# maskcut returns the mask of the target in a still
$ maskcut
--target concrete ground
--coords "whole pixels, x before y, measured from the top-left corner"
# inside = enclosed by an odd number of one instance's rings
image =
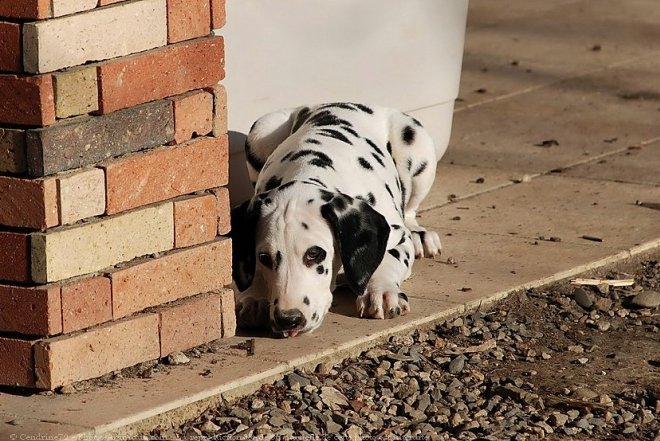
[[[660,247],[660,212],[635,202],[660,202],[660,32],[660,4],[655,0],[558,0],[550,2],[471,0],[460,98],[456,110],[451,146],[440,166],[434,190],[423,207],[420,223],[440,231],[445,251],[441,257],[416,262],[412,278],[403,286],[411,299],[413,313],[391,321],[361,320],[338,308],[314,335],[284,340],[257,338],[255,355],[248,357],[245,350],[230,347],[247,339],[243,337],[232,338],[219,353],[206,354],[187,365],[155,374],[151,379],[126,379],[113,386],[66,395],[18,396],[0,392],[0,439],[27,439],[25,435],[58,435],[58,439],[135,432],[169,420],[180,420],[213,403],[246,393],[295,367],[356,353],[395,332],[403,332],[493,301],[522,288],[542,285]],[[434,107],[410,111],[433,132]],[[586,240],[583,236],[597,237],[603,241]]]

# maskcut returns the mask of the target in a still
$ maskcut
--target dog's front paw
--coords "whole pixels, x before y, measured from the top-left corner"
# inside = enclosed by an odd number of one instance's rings
[[[360,317],[373,318],[378,319],[393,318],[406,314],[410,311],[410,307],[407,295],[397,289],[379,290],[381,289],[368,288],[366,293],[358,297],[356,301],[357,310]]]
[[[439,236],[435,231],[429,230],[420,230],[416,231],[411,231],[416,258],[427,257],[431,258],[441,253],[442,248]]]
[[[270,320],[270,303],[265,299],[256,299],[252,297],[245,297],[236,301],[236,310],[237,326],[244,328],[260,328],[268,325]]]

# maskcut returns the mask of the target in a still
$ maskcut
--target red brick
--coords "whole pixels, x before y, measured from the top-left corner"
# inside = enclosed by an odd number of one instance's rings
[[[194,295],[219,289],[231,283],[231,244],[227,238],[207,244],[173,252],[155,259],[145,261],[113,272],[110,276],[112,280],[113,314],[114,319],[154,306]]]
[[[174,201],[175,248],[181,248],[199,244],[213,240],[216,236],[217,230],[217,217],[216,198],[210,194],[205,195],[194,196]]]
[[[20,282],[30,282],[30,269],[31,265],[30,258],[30,235],[22,233],[0,231],[0,280],[6,280]]]
[[[211,18],[212,22],[212,29],[217,29],[223,27],[226,23],[226,17],[225,0],[211,0],[211,8],[212,14]]]
[[[211,11],[210,0],[167,0],[167,11],[168,43],[175,43],[195,38],[209,35],[211,31]]]
[[[224,49],[222,37],[210,37],[168,46],[141,54],[127,57],[100,65],[98,69],[99,76],[100,108],[102,114],[143,103],[215,85],[224,77]]]
[[[0,173],[7,173],[22,174],[27,171],[27,155],[25,134],[25,130],[9,129],[0,128]]]
[[[219,292],[221,297],[222,313],[222,337],[226,338],[235,336],[237,327],[235,301],[234,291],[231,289],[226,289]]]
[[[0,21],[0,71],[21,72],[22,68],[21,28],[19,24]]]
[[[33,355],[32,347],[35,342],[10,338],[0,337],[0,385],[6,385],[28,387],[34,386],[35,382]]]
[[[45,336],[58,334],[62,332],[62,320],[60,294],[60,287],[55,285],[35,287],[24,287],[4,285],[0,285],[0,331],[7,332],[15,332],[23,334]]]
[[[229,190],[225,187],[219,187],[221,188],[211,189],[216,198],[217,231],[217,235],[225,235],[229,233],[231,229],[230,208]]]
[[[209,134],[213,129],[213,97],[210,93],[202,91],[195,91],[172,99],[173,103],[175,134],[175,142],[179,144],[192,138],[196,135],[201,136]]]
[[[62,286],[61,291],[61,296],[62,332],[67,333],[82,329],[108,321],[112,320],[112,309],[111,286],[110,279],[105,277],[94,277],[79,280],[73,283]]]
[[[55,122],[55,106],[52,76],[48,75],[32,76],[19,76],[6,74],[0,76],[0,123],[11,124],[41,126],[49,125]]]
[[[55,178],[39,179],[24,179],[0,176],[0,225],[25,228],[42,229],[58,225],[59,221],[57,201],[57,183]]]
[[[137,316],[129,319],[112,322],[92,328],[84,332],[69,334],[40,341],[34,345],[34,359],[36,375],[36,386],[40,388],[51,389],[76,381],[92,378],[145,361],[159,358],[160,348],[157,313]]]
[[[222,138],[198,138],[188,143],[175,147],[168,147],[136,154],[101,164],[106,172],[107,215],[137,207],[210,188],[225,185],[228,179],[228,148],[227,137]]]
[[[160,320],[160,334],[161,358],[171,353],[188,349],[222,337],[222,320],[221,315],[222,309],[220,295],[216,293],[210,293],[182,301],[159,312]]]
[[[51,0],[0,0],[0,17],[24,19],[40,19],[49,18],[51,15]]]

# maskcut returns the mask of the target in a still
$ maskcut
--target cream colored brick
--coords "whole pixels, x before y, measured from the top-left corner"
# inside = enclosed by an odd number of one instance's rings
[[[57,17],[71,14],[88,10],[93,9],[97,6],[97,0],[51,0],[51,8],[53,17]]]
[[[172,249],[174,244],[173,203],[166,203],[129,212],[90,223],[50,230],[44,233],[33,233],[31,242],[32,260],[31,264],[33,280],[38,283],[48,283],[102,270],[118,263],[128,261],[136,257]]]
[[[167,41],[167,23],[166,0],[138,0],[120,4],[116,6],[96,9],[78,14],[25,24],[23,30],[24,67],[27,72],[34,73],[50,72],[64,68],[80,65],[90,61],[104,60],[130,54],[165,45]]]
[[[213,135],[217,137],[224,135],[228,132],[227,105],[227,93],[225,88],[222,84],[218,84],[213,90],[214,98],[214,107],[213,130]]]
[[[65,72],[54,73],[55,100],[56,114],[57,118],[66,118],[72,116],[87,114],[98,110],[98,89],[96,68],[91,67]]]
[[[95,168],[65,175],[58,179],[60,220],[63,225],[77,221],[86,218],[103,214],[105,210],[106,197],[105,190],[105,175],[103,170]]]

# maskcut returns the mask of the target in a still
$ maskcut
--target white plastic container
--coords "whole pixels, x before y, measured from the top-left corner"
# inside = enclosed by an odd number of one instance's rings
[[[265,113],[281,108],[325,102],[348,101],[383,105],[397,108],[408,112],[427,107],[436,107],[434,121],[422,121],[427,125],[432,124],[439,150],[444,151],[449,139],[454,101],[458,94],[468,1],[462,0],[227,0],[227,25],[217,33],[225,36],[228,103],[230,139],[230,188],[233,204],[250,197],[252,190],[245,171],[243,150],[244,136],[254,120]]]

